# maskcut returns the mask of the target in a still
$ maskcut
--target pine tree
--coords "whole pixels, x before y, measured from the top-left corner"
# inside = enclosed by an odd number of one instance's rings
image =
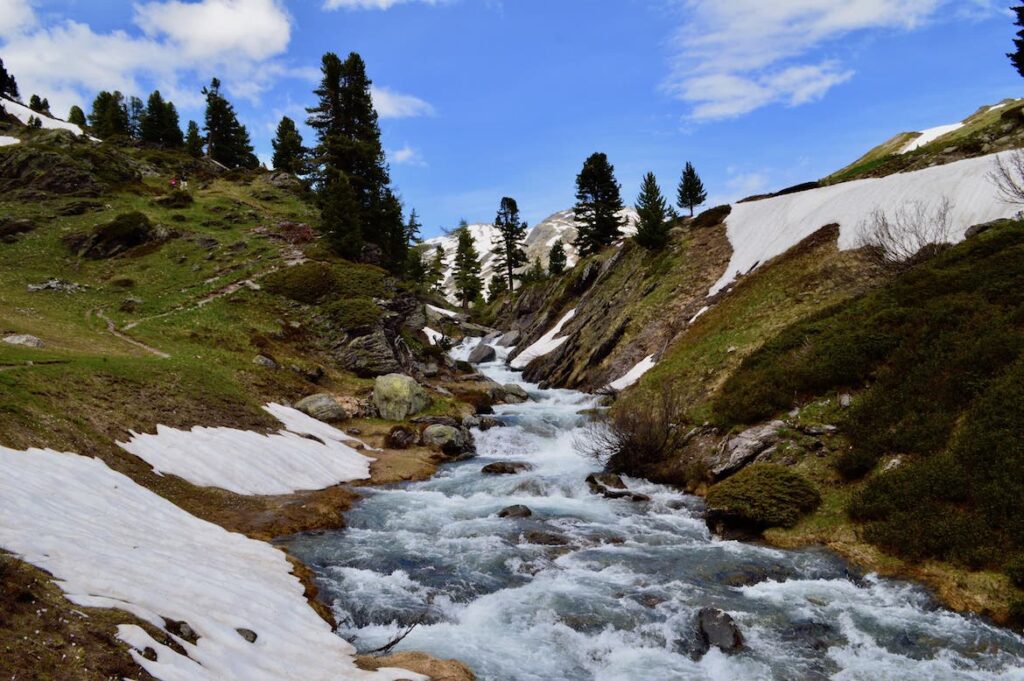
[[[32,129],[42,129],[42,123],[41,119],[37,116],[31,115],[28,120],[27,126]]]
[[[416,210],[412,209],[407,223],[405,227],[405,233],[406,241],[411,244],[419,243],[420,239],[420,231],[422,227],[422,223],[419,221],[419,217]]]
[[[476,302],[482,294],[483,284],[480,277],[481,267],[478,253],[475,247],[473,238],[464,220],[457,231],[457,247],[455,258],[453,276],[456,290],[463,308],[467,309],[471,303]]]
[[[141,132],[142,122],[146,115],[146,109],[141,99],[135,96],[129,97],[128,106],[129,136],[135,140],[141,140]]]
[[[256,168],[260,163],[254,154],[247,129],[239,121],[234,108],[220,92],[221,81],[214,77],[209,87],[203,89],[207,104],[205,118],[207,154],[214,160],[229,168]]]
[[[67,120],[71,123],[80,126],[86,126],[87,122],[84,112],[79,106],[73,105],[70,109]]]
[[[50,106],[48,100],[40,97],[36,94],[30,96],[29,107],[33,111],[39,113],[49,113]]]
[[[164,147],[172,149],[181,149],[184,145],[184,138],[181,129],[179,116],[176,107],[173,102],[168,101],[165,105],[164,112],[164,122],[161,140]]]
[[[577,202],[574,208],[575,219],[578,224],[578,235],[575,243],[582,257],[592,254],[613,243],[620,237],[619,231],[625,222],[619,215],[623,208],[620,192],[620,186],[614,176],[614,169],[604,153],[595,153],[587,159],[576,180],[577,190],[576,194]]]
[[[144,142],[155,145],[160,145],[163,139],[165,124],[165,103],[158,89],[149,96],[145,111],[141,118],[139,125],[139,137]]]
[[[1015,25],[1021,29],[1017,31],[1016,37],[1014,40],[1015,50],[1007,55],[1013,65],[1019,74],[1024,78],[1024,5],[1020,5],[1011,8],[1016,16]]]
[[[89,116],[89,122],[94,135],[104,140],[124,136],[129,136],[129,116],[128,109],[123,96],[119,91],[110,92],[102,91],[97,96],[93,103],[91,112]]]
[[[654,174],[650,172],[645,175],[643,180],[640,194],[635,207],[639,217],[637,228],[636,240],[640,245],[649,250],[659,250],[664,247],[667,241],[669,225],[672,213],[658,185]]]
[[[694,209],[699,206],[705,203],[707,199],[707,194],[703,184],[692,164],[687,162],[684,169],[677,192],[677,204],[680,209],[689,209],[691,218],[694,214]]]
[[[494,301],[509,290],[506,278],[501,274],[496,274],[490,278],[487,294],[487,300],[489,303]]]
[[[275,139],[271,142],[274,150],[272,161],[273,168],[296,175],[303,175],[305,171],[307,151],[303,145],[303,140],[293,120],[288,117],[283,117],[278,125]]]
[[[204,143],[200,133],[199,125],[194,120],[190,120],[188,124],[185,144],[186,152],[194,158],[201,158],[203,154],[203,149]]]
[[[556,276],[562,274],[565,270],[567,262],[564,243],[562,239],[558,239],[552,246],[549,253],[549,263],[548,270],[551,275]]]
[[[544,280],[546,277],[546,273],[539,258],[535,258],[530,265],[520,276],[521,280],[525,283],[532,283]]]
[[[372,207],[374,214],[378,216],[377,224],[382,238],[367,240],[380,246],[383,258],[382,264],[392,273],[398,275],[402,274],[408,260],[409,246],[401,202],[395,194],[389,188],[385,188],[379,200],[379,204]]]
[[[407,278],[417,284],[423,287],[427,282],[428,270],[424,259],[427,245],[420,243],[410,248],[405,269]]]
[[[14,100],[18,100],[20,96],[16,80],[14,76],[7,71],[3,64],[2,58],[0,61],[0,95],[8,97]]]
[[[361,255],[364,244],[356,222],[358,214],[358,201],[346,175],[336,172],[327,178],[321,190],[321,229],[335,253],[349,259],[355,260]]]
[[[505,278],[508,291],[514,287],[514,271],[527,263],[524,245],[527,229],[527,225],[520,218],[517,202],[513,198],[503,197],[494,224],[497,231],[494,243],[495,262],[494,269]]]
[[[434,248],[434,253],[427,271],[426,283],[429,289],[443,294],[444,274],[445,270],[444,261],[445,254],[443,249],[439,244]]]

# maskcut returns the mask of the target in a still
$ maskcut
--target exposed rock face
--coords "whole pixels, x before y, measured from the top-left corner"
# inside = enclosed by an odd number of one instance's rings
[[[381,417],[387,420],[401,421],[426,409],[430,404],[430,399],[427,393],[413,378],[400,374],[394,373],[378,377],[375,382],[373,394],[373,401]]]
[[[45,343],[40,339],[38,337],[26,334],[16,334],[3,337],[3,342],[7,344],[39,349],[45,347]]]
[[[340,353],[339,361],[342,366],[361,377],[366,378],[399,372],[402,368],[386,338],[383,330],[378,330],[370,334],[358,337],[351,341],[345,349]]]
[[[316,419],[327,422],[336,422],[350,419],[350,414],[329,394],[322,393],[309,396],[296,403],[295,408],[300,411]]]
[[[37,227],[33,221],[26,219],[13,219],[4,217],[0,219],[0,242],[9,243],[14,243],[18,239],[20,235],[32,232]]]
[[[710,471],[716,480],[722,479],[738,471],[755,460],[759,455],[779,442],[778,430],[785,425],[782,421],[774,421],[750,428],[728,439],[721,450],[710,457],[708,462]]]
[[[290,173],[282,171],[274,171],[263,175],[258,180],[270,186],[281,190],[298,192],[303,189],[302,182],[294,175]]]
[[[502,509],[497,515],[501,518],[524,518],[531,517],[533,514],[531,509],[524,505],[514,505]]]
[[[521,332],[516,329],[502,335],[496,343],[499,347],[512,347],[517,345],[521,337]]]
[[[406,449],[415,445],[419,438],[418,433],[414,430],[405,426],[399,425],[393,427],[386,436],[385,447],[392,449]]]
[[[723,611],[716,608],[702,608],[698,614],[698,626],[703,640],[707,646],[717,647],[725,652],[734,652],[743,648],[744,642],[743,636],[731,616]]]
[[[478,364],[495,361],[497,355],[494,348],[485,344],[479,344],[469,355],[468,361],[473,364]]]
[[[110,222],[96,227],[90,232],[69,234],[63,238],[65,245],[79,257],[94,259],[110,258],[135,247],[154,241],[162,241],[174,235],[168,230],[157,230],[145,214],[138,212],[121,214]]]
[[[534,468],[531,464],[524,462],[496,462],[484,466],[481,470],[482,474],[492,475],[512,475],[531,470]]]

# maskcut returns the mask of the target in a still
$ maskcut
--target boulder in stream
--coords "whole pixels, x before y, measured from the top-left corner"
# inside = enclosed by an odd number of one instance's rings
[[[471,352],[468,359],[471,364],[480,364],[495,361],[497,354],[494,348],[486,344],[480,344]]]
[[[531,464],[524,462],[496,462],[484,466],[481,470],[482,474],[492,475],[512,475],[531,470],[534,468]]]
[[[728,613],[716,608],[705,607],[700,610],[697,617],[698,627],[702,638],[706,645],[716,647],[725,652],[735,652],[742,649],[744,645],[744,640],[741,632],[733,619]]]
[[[531,517],[533,514],[531,509],[524,505],[514,505],[501,509],[497,515],[501,518],[524,518]]]

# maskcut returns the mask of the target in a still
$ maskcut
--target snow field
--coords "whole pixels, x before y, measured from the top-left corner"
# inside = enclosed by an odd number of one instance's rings
[[[537,341],[512,360],[511,367],[515,369],[523,369],[534,359],[548,354],[556,349],[567,340],[568,336],[557,338],[564,325],[570,321],[575,315],[575,309],[568,312],[558,323]]]

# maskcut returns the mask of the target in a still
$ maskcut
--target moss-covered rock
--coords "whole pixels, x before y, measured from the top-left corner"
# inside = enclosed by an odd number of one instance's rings
[[[373,401],[381,417],[388,420],[401,421],[426,409],[430,404],[430,397],[423,388],[411,377],[401,374],[390,374],[376,378],[373,394]]]
[[[821,501],[819,493],[807,479],[789,468],[775,464],[755,464],[710,488],[707,497],[707,524],[716,533],[731,536],[757,535],[767,528],[780,526],[789,527],[794,526],[801,516],[817,508]]]
[[[72,234],[65,237],[64,241],[70,250],[79,256],[94,259],[108,258],[158,238],[150,219],[143,213],[135,211],[119,215],[109,222],[98,226],[90,232]]]

